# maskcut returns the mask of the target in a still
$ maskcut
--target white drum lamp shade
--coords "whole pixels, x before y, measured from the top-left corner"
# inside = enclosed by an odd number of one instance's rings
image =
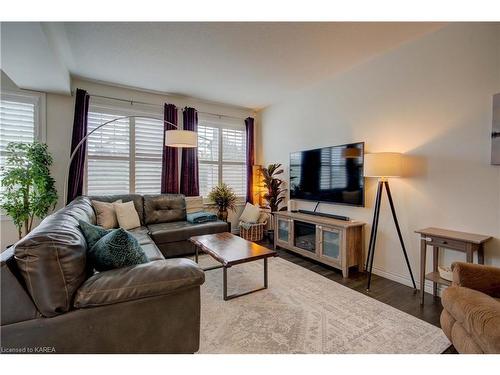
[[[174,147],[193,148],[198,146],[198,135],[195,131],[181,130],[166,130],[165,133],[165,145],[167,146]]]
[[[364,176],[367,177],[402,177],[402,153],[386,152],[382,153],[375,153],[365,154],[364,159]]]

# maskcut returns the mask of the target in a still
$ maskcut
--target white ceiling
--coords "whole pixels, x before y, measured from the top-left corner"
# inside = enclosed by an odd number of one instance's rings
[[[399,45],[441,28],[443,24],[431,23],[196,23],[44,23],[39,27],[52,51],[52,57],[48,59],[42,48],[32,48],[24,35],[23,48],[14,48],[19,39],[19,28],[33,29],[33,23],[2,24],[2,68],[20,87],[51,91],[69,91],[69,85],[62,76],[59,84],[55,83],[54,73],[64,76],[64,71],[79,77],[134,87],[188,96],[252,108],[264,107],[295,91],[337,74]],[[31,74],[27,74],[27,61],[33,66]],[[23,61],[22,70],[18,61]],[[43,80],[39,77],[51,77]]]

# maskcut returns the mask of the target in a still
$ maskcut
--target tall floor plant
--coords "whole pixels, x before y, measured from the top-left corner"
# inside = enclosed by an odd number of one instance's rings
[[[18,231],[19,240],[24,235],[28,234],[32,229],[34,218],[44,218],[50,210],[54,208],[58,198],[54,180],[50,173],[50,167],[52,163],[52,157],[47,149],[47,145],[37,142],[30,143],[10,142],[6,148],[7,154],[5,165],[1,171],[0,207],[7,215],[11,217]]]
[[[260,168],[262,175],[263,184],[267,191],[264,196],[268,204],[269,209],[273,212],[280,210],[280,205],[286,198],[285,192],[288,190],[284,188],[286,182],[278,177],[284,172],[282,168],[280,163],[273,163],[275,164],[270,164],[266,167],[262,167]],[[286,210],[286,207],[282,207],[281,210]]]

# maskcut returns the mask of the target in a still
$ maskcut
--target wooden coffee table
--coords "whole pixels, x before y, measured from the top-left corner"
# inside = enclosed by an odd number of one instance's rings
[[[223,298],[225,301],[252,293],[268,288],[268,258],[277,256],[276,252],[232,234],[230,233],[218,233],[214,234],[204,235],[191,237],[190,240],[196,247],[195,260],[198,264],[198,259],[199,249],[200,249],[222,264],[221,265],[205,268],[204,271],[221,268],[223,268]],[[264,259],[264,287],[238,294],[227,295],[227,269],[235,265],[258,260]]]

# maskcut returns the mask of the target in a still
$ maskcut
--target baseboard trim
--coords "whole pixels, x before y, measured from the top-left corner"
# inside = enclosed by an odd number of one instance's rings
[[[410,276],[408,275],[403,275],[387,271],[377,267],[373,265],[373,274],[389,279],[410,287],[413,287]],[[424,286],[426,292],[432,294],[433,292],[433,283],[427,279],[425,282],[425,288]],[[438,295],[441,296],[442,290],[444,290],[443,286],[438,285]],[[415,281],[417,285],[417,288],[419,288],[420,282],[416,277]]]

